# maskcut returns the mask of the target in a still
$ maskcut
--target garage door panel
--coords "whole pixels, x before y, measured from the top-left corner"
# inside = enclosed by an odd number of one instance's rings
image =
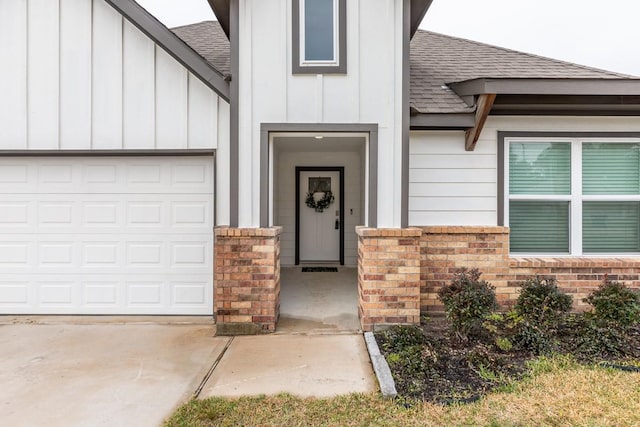
[[[149,275],[142,277],[119,275],[105,277],[101,275],[67,275],[65,280],[45,275],[35,275],[31,281],[20,280],[14,276],[5,276],[0,282],[0,310],[7,314],[184,314],[211,315],[212,287],[209,281],[198,275]]]
[[[55,164],[44,164],[37,169],[38,177],[38,184],[43,185],[51,185],[49,184],[60,185],[64,184],[73,185],[74,181],[74,168],[72,163],[62,164],[59,163]]]
[[[22,235],[11,235],[12,240],[0,243],[0,268],[3,273],[28,274],[34,271],[51,274],[69,274],[81,270],[110,274],[125,271],[130,274],[172,274],[186,271],[201,274],[211,274],[213,266],[213,244],[207,235],[183,234],[151,235],[145,234],[96,234],[76,236],[74,240],[65,240],[71,237],[65,234],[39,235],[30,234]]]
[[[39,267],[44,267],[48,266],[57,267],[64,266],[72,268],[78,265],[75,259],[77,255],[75,245],[73,241],[67,242],[52,241],[50,242],[41,242],[38,246],[37,262]]]
[[[30,203],[27,201],[19,201],[17,202],[4,202],[0,203],[0,224],[11,226],[21,226],[28,225],[29,219],[29,207]]]
[[[0,158],[0,313],[39,314],[211,314],[213,303],[213,162],[211,157],[141,157],[59,158]]]
[[[38,230],[49,227],[71,227],[80,221],[80,202],[75,202],[71,200],[67,200],[58,198],[57,199],[52,197],[50,201],[42,200],[36,202],[37,208],[37,225]]]
[[[97,194],[95,193],[140,194],[213,194],[214,178],[213,163],[210,157],[186,157],[128,157],[64,158],[57,157],[39,158],[35,164],[33,157],[8,157],[0,159],[0,194],[55,194],[76,193]]]
[[[34,265],[33,249],[34,245],[31,241],[7,241],[6,239],[0,243],[0,271],[5,272],[10,269],[15,268],[31,270]]]
[[[15,164],[11,161],[0,161],[0,182],[0,188],[9,187],[14,187],[21,184],[26,186],[29,182],[29,166],[26,164]]]
[[[4,281],[0,281],[0,307],[23,307],[29,305],[29,299],[30,283],[27,281],[13,280],[15,281],[8,280]]]
[[[0,204],[0,232],[8,234],[48,234],[65,232],[78,233],[147,233],[152,231],[158,233],[201,233],[206,228],[213,229],[213,214],[214,204],[211,196],[199,195],[123,195],[121,200],[115,199],[113,195],[82,195],[82,200],[73,200],[77,195],[61,194],[33,195],[3,195]]]

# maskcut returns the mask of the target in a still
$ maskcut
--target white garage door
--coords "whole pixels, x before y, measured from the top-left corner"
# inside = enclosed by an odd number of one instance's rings
[[[214,177],[212,156],[190,157],[6,157],[0,158],[0,314],[158,314],[211,315],[213,294],[213,199]]]

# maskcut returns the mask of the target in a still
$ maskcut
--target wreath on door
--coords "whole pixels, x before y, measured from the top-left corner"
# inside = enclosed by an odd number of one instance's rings
[[[323,212],[323,210],[329,207],[331,203],[333,203],[335,199],[331,191],[327,191],[323,192],[308,192],[306,198],[305,203],[308,207],[313,209],[317,212]]]

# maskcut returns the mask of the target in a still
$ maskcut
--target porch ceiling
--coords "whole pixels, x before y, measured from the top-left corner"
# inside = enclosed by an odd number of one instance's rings
[[[288,151],[301,152],[362,152],[365,141],[365,137],[345,137],[325,136],[321,139],[318,139],[314,136],[307,136],[301,137],[298,136],[294,137],[274,137],[275,149],[278,152]]]

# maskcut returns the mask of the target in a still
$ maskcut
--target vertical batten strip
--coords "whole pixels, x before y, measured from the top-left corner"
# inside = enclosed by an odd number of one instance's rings
[[[186,149],[188,134],[187,128],[188,90],[187,80],[188,76],[187,70],[160,47],[156,45],[156,96],[155,108],[156,112],[156,149]]]
[[[28,148],[33,149],[59,149],[59,103],[59,2],[49,0],[29,0],[28,17],[29,22],[28,31],[28,67],[27,71],[28,81],[28,105],[29,135]]]
[[[27,0],[14,0],[12,1],[0,1],[0,50],[3,54],[3,61],[12,66],[0,67],[0,126],[0,149],[27,149],[27,77]]]
[[[90,148],[91,133],[91,78],[92,38],[91,17],[92,11],[91,0],[60,0],[60,149],[85,149]]]
[[[122,25],[122,17],[102,0],[93,0],[93,27],[92,48],[93,54],[92,67],[92,149],[122,149]]]
[[[123,26],[124,30],[123,67],[123,85],[124,89],[123,100],[123,126],[124,134],[123,143],[124,149],[153,149],[155,144],[155,77],[155,43],[129,22],[125,20]]]

